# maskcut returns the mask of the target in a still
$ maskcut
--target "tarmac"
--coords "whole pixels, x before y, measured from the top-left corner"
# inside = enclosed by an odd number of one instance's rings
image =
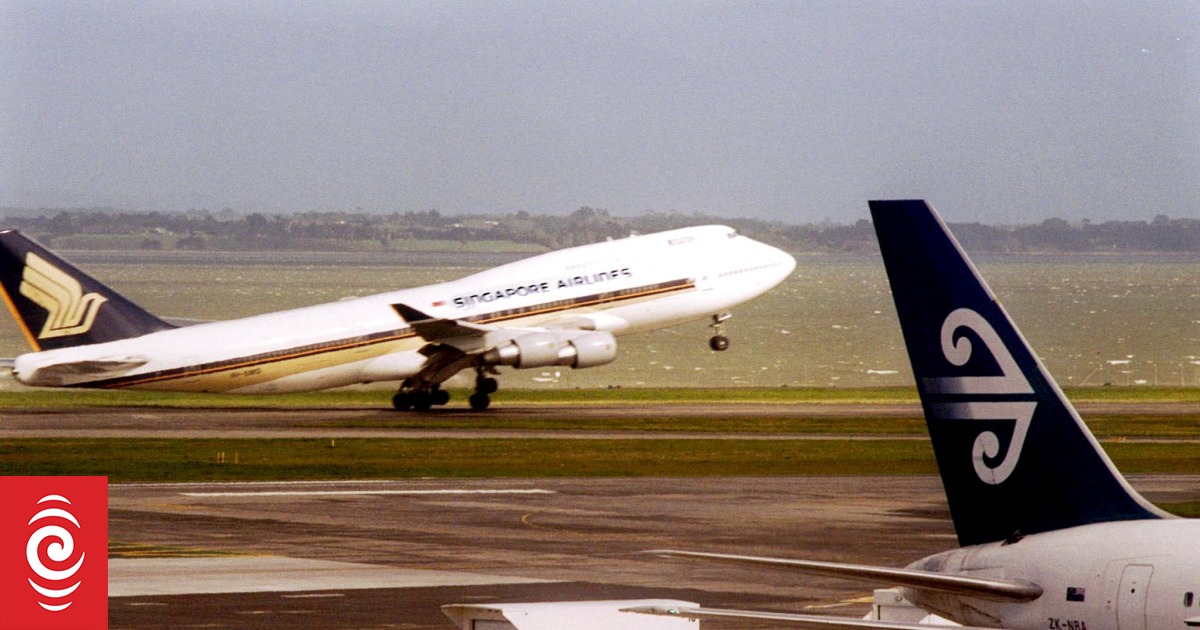
[[[673,598],[719,607],[864,615],[873,589],[888,584],[862,584],[773,570],[659,558],[644,551],[670,548],[901,566],[956,544],[938,478],[920,476],[673,479],[414,480],[346,482],[181,484],[123,484],[110,487],[110,539],[118,551],[110,560],[110,627],[115,628],[367,628],[446,629],[454,627],[440,612],[441,604],[598,599]],[[1131,482],[1153,500],[1178,501],[1200,499],[1200,475],[1134,477]],[[710,621],[705,629],[771,627],[747,622]]]
[[[940,504],[940,485],[932,478],[745,478],[741,479],[638,479],[432,480],[363,482],[114,485],[110,490],[110,540],[134,551],[110,561],[110,627],[452,628],[440,612],[440,604],[664,597],[697,601],[712,606],[796,610],[813,604],[862,615],[865,604],[837,605],[840,601],[870,596],[870,585],[840,584],[795,575],[661,559],[640,552],[664,547],[901,564],[954,543]],[[900,550],[895,538],[913,530],[921,532]],[[353,608],[353,623],[342,616]]]
[[[889,584],[862,584],[777,570],[659,558],[644,551],[669,548],[900,566],[957,544],[938,478],[928,477],[843,477],[389,480],[260,483],[116,484],[110,486],[110,628],[389,628],[445,630],[455,627],[440,611],[441,604],[600,599],[676,598],[715,607],[863,616],[867,612],[872,590]],[[330,437],[329,420],[374,419],[391,412],[357,409],[281,410],[119,408],[6,412],[0,422],[0,437],[116,437],[289,437],[311,431]],[[1131,483],[1153,501],[1200,501],[1200,476],[1131,476]],[[720,413],[835,414],[858,412],[845,405],[721,405]],[[346,435],[421,438],[444,436],[415,429],[333,427]],[[714,413],[712,405],[666,405],[649,413]],[[767,622],[705,621],[705,629],[776,627]],[[916,405],[870,405],[878,414],[919,415]],[[569,431],[505,431],[497,436],[518,438],[561,437]],[[595,414],[647,413],[646,408],[585,407],[577,412]],[[564,413],[532,406],[491,410],[492,414]],[[628,439],[664,439],[663,434],[620,432]],[[457,437],[479,437],[479,431],[447,431]]]

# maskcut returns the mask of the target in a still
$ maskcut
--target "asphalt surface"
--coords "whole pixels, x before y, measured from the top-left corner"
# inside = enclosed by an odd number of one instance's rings
[[[128,484],[110,486],[110,628],[368,628],[445,629],[455,627],[440,612],[441,604],[563,600],[671,598],[698,602],[711,607],[864,615],[872,589],[887,584],[862,584],[772,570],[662,559],[641,552],[652,549],[673,548],[899,566],[956,545],[939,480],[933,477],[778,477],[760,478],[451,480],[447,479],[272,483]],[[44,436],[159,437],[286,437],[313,432],[329,437],[330,425],[395,417],[392,411],[363,409],[109,409],[9,410],[0,413],[0,437]],[[719,414],[820,415],[919,415],[916,405],[746,405],[719,405]],[[591,432],[388,429],[339,428],[350,436],[423,437],[560,437]],[[1200,476],[1133,476],[1131,483],[1155,502],[1200,501]],[[570,414],[712,415],[714,405],[677,404],[651,407],[591,406],[568,409]],[[1200,416],[1195,405],[1083,406],[1083,415],[1147,413]],[[497,405],[492,417],[563,416],[563,407]],[[710,621],[704,629],[775,627],[765,623]],[[620,432],[625,439],[660,439],[663,433]],[[470,412],[446,409],[438,417],[471,416]]]
[[[112,628],[452,628],[440,611],[441,604],[660,597],[696,601],[708,606],[863,615],[873,586],[771,570],[662,559],[639,552],[664,547],[899,566],[956,544],[938,479],[930,477],[812,477],[808,478],[436,480],[353,482],[116,485],[110,488],[110,541],[126,551],[110,561],[110,624]],[[1200,476],[1134,477],[1133,484],[1155,501],[1200,500]],[[705,628],[771,627],[740,622],[711,622]]]

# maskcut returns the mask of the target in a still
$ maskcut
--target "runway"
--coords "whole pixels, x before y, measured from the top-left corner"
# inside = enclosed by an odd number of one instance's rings
[[[482,413],[459,407],[436,408],[426,413],[400,412],[385,408],[339,407],[301,408],[209,408],[115,407],[7,409],[0,413],[0,438],[78,437],[84,438],[356,438],[453,439],[507,438],[538,439],[822,439],[820,435],[745,433],[703,433],[660,431],[580,431],[571,429],[572,422],[594,418],[697,419],[718,417],[731,419],[892,418],[920,418],[922,413],[917,403],[683,403],[661,402],[649,404],[607,404],[585,405],[551,404],[500,404]],[[1200,403],[1083,403],[1075,405],[1083,417],[1124,416],[1200,417]],[[501,427],[508,418],[557,424],[555,429],[530,430],[447,428],[420,428],[422,419],[441,422],[486,419]],[[927,439],[922,435],[871,435],[859,439]],[[835,439],[849,439],[843,433]]]

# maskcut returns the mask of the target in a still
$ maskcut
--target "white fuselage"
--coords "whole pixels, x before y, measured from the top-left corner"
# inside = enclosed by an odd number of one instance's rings
[[[606,331],[616,335],[644,331],[710,316],[758,296],[783,280],[793,269],[796,261],[784,252],[745,237],[725,226],[702,226],[610,241],[546,253],[448,282],[246,318],[178,328],[113,342],[25,354],[17,358],[13,369],[19,380],[31,385],[254,393],[314,390],[366,382],[402,380],[420,371],[427,359],[417,351],[425,344],[391,306],[402,303],[435,317],[513,329],[548,327]]]
[[[1099,523],[1027,536],[1012,544],[996,543],[965,547],[932,556],[912,564],[909,568],[972,576],[1027,581],[1043,587],[1042,597],[1027,603],[997,602],[910,589],[901,589],[912,603],[965,625],[1016,629],[1103,630],[1159,630],[1200,626],[1200,543],[1200,521],[1189,519],[1164,519]]]

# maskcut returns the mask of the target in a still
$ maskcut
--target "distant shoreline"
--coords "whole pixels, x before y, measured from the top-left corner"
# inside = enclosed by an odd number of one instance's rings
[[[61,251],[294,252],[507,254],[516,256],[702,224],[722,224],[794,254],[868,254],[878,251],[873,226],[863,218],[851,224],[813,223],[802,225],[756,219],[677,213],[618,216],[601,209],[583,207],[567,215],[533,215],[526,212],[504,215],[444,216],[435,210],[384,214],[331,212],[266,215],[200,211],[185,213],[136,213],[107,209],[0,209],[0,228],[18,229]],[[1200,219],[1157,216],[1148,221],[1069,222],[1051,218],[1035,224],[996,226],[973,223],[950,223],[964,249],[973,254],[1121,254],[1126,253],[1200,255]]]
[[[71,261],[81,264],[183,264],[273,265],[282,266],[296,265],[315,266],[326,265],[448,267],[482,268],[500,265],[534,255],[540,252],[436,251],[332,251],[278,250],[256,251],[228,250],[200,251],[173,250],[157,251],[99,249],[65,249],[60,252]],[[1006,253],[984,252],[976,256],[980,264],[995,261],[1040,263],[1055,262],[1084,263],[1090,262],[1191,263],[1200,262],[1200,252],[1119,251],[1115,252],[1024,252]],[[879,255],[874,252],[846,253],[838,252],[789,252],[810,262],[876,260]]]

